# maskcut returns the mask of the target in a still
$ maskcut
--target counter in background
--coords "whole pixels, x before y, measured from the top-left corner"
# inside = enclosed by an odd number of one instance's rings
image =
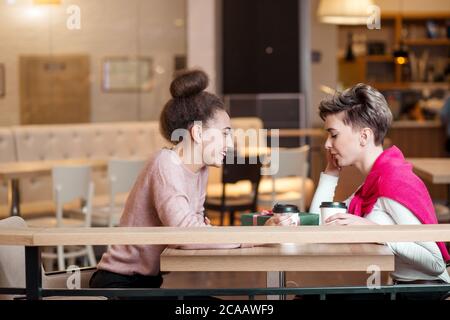
[[[387,137],[391,139],[392,143],[400,148],[404,154],[405,157],[441,157],[445,156],[445,132],[444,128],[439,121],[394,121],[391,128],[388,133]]]

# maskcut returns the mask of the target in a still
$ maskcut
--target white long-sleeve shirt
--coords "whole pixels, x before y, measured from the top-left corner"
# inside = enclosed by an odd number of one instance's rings
[[[440,279],[450,284],[450,277],[446,269],[446,265],[442,257],[440,250],[435,242],[389,242],[385,244],[393,251],[395,258],[395,270],[391,275],[393,279],[402,281],[425,280],[435,280]],[[394,200],[384,197],[380,197],[376,202],[371,212],[364,217],[375,223],[382,225],[407,224],[421,224],[417,217],[406,207]],[[338,181],[338,177],[333,176],[321,173],[320,180],[312,201],[310,212],[320,214],[320,206],[321,202],[326,202],[333,201],[335,191]],[[353,196],[353,195],[344,201],[348,208]]]

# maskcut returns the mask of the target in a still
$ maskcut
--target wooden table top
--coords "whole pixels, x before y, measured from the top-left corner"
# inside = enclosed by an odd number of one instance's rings
[[[420,177],[430,182],[437,184],[450,184],[450,158],[407,158],[406,160],[412,163],[414,172]]]
[[[10,162],[0,163],[0,179],[8,180],[11,179],[17,179],[27,177],[33,177],[42,175],[46,175],[50,174],[53,167],[58,166],[67,166],[88,165],[96,169],[107,169],[107,160],[95,159],[66,159],[64,160],[34,161],[26,162]]]
[[[371,244],[274,244],[239,249],[191,250],[186,250],[166,248],[161,255],[161,271],[290,271],[367,271],[368,266],[377,265],[381,271],[393,271],[395,266],[393,253],[387,246]]]
[[[119,244],[142,245],[201,244],[234,243],[255,243],[268,244],[291,243],[303,244],[308,243],[369,243],[392,242],[425,241],[450,241],[450,224],[440,224],[436,225],[381,225],[359,226],[310,226],[288,227],[251,226],[221,227],[191,227],[187,228],[179,227],[152,227],[76,228],[30,228],[26,229],[0,228],[0,245],[23,245],[44,246],[67,245],[106,245]]]

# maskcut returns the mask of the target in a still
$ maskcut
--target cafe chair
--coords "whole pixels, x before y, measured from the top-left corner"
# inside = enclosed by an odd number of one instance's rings
[[[270,167],[278,170],[270,176],[264,177],[261,182],[260,193],[258,200],[258,206],[269,209],[277,203],[287,203],[297,205],[301,212],[305,212],[305,201],[307,189],[308,171],[309,164],[308,158],[310,147],[307,145],[297,148],[280,148],[278,152],[278,157],[271,157]]]
[[[224,216],[226,212],[230,212],[230,225],[234,225],[235,216],[235,212],[240,212],[249,210],[256,213],[258,200],[258,191],[261,178],[261,163],[257,157],[244,157],[238,156],[233,153],[228,153],[223,165],[222,172],[221,189],[219,193],[216,192],[207,194],[206,200],[204,205],[206,210],[211,210],[220,212],[220,224],[224,225]],[[247,188],[242,188],[241,192],[233,194],[231,197],[227,195],[227,186],[232,185],[238,185],[238,184],[250,186]]]
[[[68,227],[72,228],[79,227],[91,227],[92,204],[94,191],[94,185],[91,178],[91,168],[88,166],[60,166],[53,168],[52,173],[54,200],[56,208],[56,217],[44,217],[31,219],[27,221],[29,227],[51,228],[54,227]],[[58,270],[66,270],[66,259],[74,260],[81,257],[87,258],[90,266],[96,265],[96,260],[93,248],[92,246],[72,246],[65,249],[64,246],[57,246],[56,253],[43,251],[42,256],[43,260],[57,260],[58,266]],[[64,205],[72,203],[79,200],[81,204],[81,209],[79,215],[82,219],[64,216]]]
[[[23,246],[0,246],[0,288],[24,288],[26,284],[25,277],[25,250]],[[73,273],[64,271],[48,273],[42,272],[42,286],[46,289],[67,289],[67,282],[69,278]],[[20,217],[15,216],[0,220],[0,228],[17,229],[28,227],[26,222]],[[97,268],[79,268],[80,282],[80,288],[89,288],[89,280]],[[106,297],[72,296],[70,297],[46,297],[45,300],[66,299],[75,300],[87,300],[98,299],[105,300]],[[0,295],[0,300],[20,299],[20,296],[2,294],[4,295]]]
[[[129,159],[113,159],[108,162],[109,197],[107,205],[94,205],[92,215],[92,226],[109,227],[117,226],[121,217],[124,205],[124,200],[129,192],[132,188],[139,174],[142,170],[145,164],[145,160]]]

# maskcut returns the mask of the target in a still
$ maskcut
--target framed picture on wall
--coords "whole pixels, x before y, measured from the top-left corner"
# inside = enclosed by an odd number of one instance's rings
[[[102,87],[104,92],[147,92],[152,90],[154,74],[153,69],[153,59],[149,57],[140,57],[136,58],[130,57],[108,57],[103,60],[102,67]]]
[[[187,65],[187,59],[186,55],[175,55],[174,58],[174,70],[177,71],[181,70],[186,69]]]
[[[0,97],[4,97],[5,95],[5,85],[6,87],[5,80],[5,65],[2,63],[0,63]]]

